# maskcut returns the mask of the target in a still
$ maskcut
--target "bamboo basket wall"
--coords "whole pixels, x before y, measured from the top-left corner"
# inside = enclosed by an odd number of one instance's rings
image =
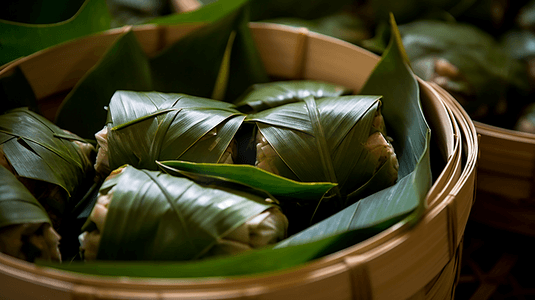
[[[420,222],[413,226],[401,222],[365,241],[302,266],[276,272],[245,277],[189,279],[151,279],[116,277],[101,277],[78,274],[37,266],[0,253],[0,289],[3,299],[227,299],[294,299],[298,298],[319,299],[452,299],[458,278],[463,234],[474,199],[476,165],[478,153],[475,128],[469,117],[449,94],[440,88],[420,80],[422,106],[432,131],[432,141],[440,151],[432,152],[432,156],[442,156],[446,164],[426,197],[428,206]],[[262,59],[270,75],[293,79],[318,79],[344,85],[358,92],[380,58],[352,44],[332,38],[298,29],[272,24],[251,23],[250,27]],[[19,60],[0,70],[0,76],[8,75],[17,66],[21,68],[31,84],[43,110],[52,116],[60,100],[93,65],[124,29],[117,29],[57,46]],[[162,27],[146,26],[133,28],[145,51],[151,55],[200,25]]]
[[[499,128],[474,121],[477,133],[481,135],[480,146],[481,151],[478,168],[477,191],[477,198],[471,219],[490,226],[531,236],[535,236],[535,191],[535,134],[527,133]]]

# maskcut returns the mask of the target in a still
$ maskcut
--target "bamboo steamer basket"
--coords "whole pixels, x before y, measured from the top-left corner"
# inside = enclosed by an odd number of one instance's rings
[[[0,253],[0,291],[3,299],[249,299],[292,299],[305,297],[309,299],[447,299],[453,297],[459,273],[463,234],[474,199],[476,167],[478,152],[475,127],[469,117],[453,98],[438,86],[419,80],[424,113],[432,130],[432,156],[441,157],[446,162],[426,198],[428,205],[421,220],[415,225],[401,222],[373,237],[343,250],[294,268],[263,274],[227,278],[177,279],[156,279],[84,275],[38,266]],[[317,79],[344,85],[358,92],[380,58],[356,46],[333,38],[282,25],[250,23],[250,28],[269,75],[291,79]],[[35,92],[45,116],[51,117],[63,97],[97,61],[125,28],[83,38],[44,50],[6,65],[0,72],[0,77],[8,75],[18,66],[23,71]],[[150,56],[203,24],[183,26],[143,26],[133,28],[146,53]]]
[[[535,134],[505,129],[477,122],[474,121],[477,133],[481,136],[480,142],[481,152],[478,169],[477,190],[477,196],[478,200],[475,204],[471,220],[493,227],[535,237],[535,187]]]

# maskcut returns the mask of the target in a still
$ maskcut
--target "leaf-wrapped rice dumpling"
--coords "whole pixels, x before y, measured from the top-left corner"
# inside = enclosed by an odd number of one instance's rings
[[[158,171],[140,170],[129,165],[113,171],[106,179],[100,191],[100,195],[83,232],[80,236],[81,252],[85,259],[146,260],[182,260],[197,259],[215,255],[232,254],[275,243],[286,237],[288,222],[273,200],[253,194],[214,185],[209,186],[196,183],[186,178],[172,176]]]
[[[25,108],[18,108],[9,111],[0,116],[0,164],[17,176],[17,177],[47,210],[55,228],[59,227],[61,217],[69,209],[73,208],[75,204],[70,201],[78,193],[82,193],[85,186],[93,183],[91,157],[94,152],[94,147],[73,134],[61,129],[43,117]]]
[[[257,148],[256,166],[290,179],[307,182],[333,182],[339,185],[338,196],[344,199],[348,197],[359,197],[389,186],[395,183],[397,179],[398,161],[392,145],[387,137],[384,120],[380,112],[381,103],[380,96],[343,96],[318,99],[309,96],[300,102],[288,104],[250,115],[245,121],[257,123],[258,131],[256,136]]]
[[[234,108],[232,104],[209,99],[178,94],[169,94],[154,92],[145,92],[117,91],[110,101],[107,126],[95,135],[98,142],[99,147],[95,169],[105,177],[112,170],[126,164],[139,168],[158,170],[155,160],[174,160],[178,159],[188,161],[217,163],[232,163],[235,159],[235,144],[234,137],[242,123],[245,116]]]
[[[326,97],[333,97],[351,94],[351,89],[342,86],[320,81],[308,80],[298,80],[294,81],[281,81],[266,83],[253,84],[235,103],[239,110],[247,113],[256,112],[290,103],[300,101],[307,97],[312,96],[316,99]]]
[[[61,255],[59,249],[59,245],[60,235],[52,228],[50,220],[46,212],[36,199],[12,173],[2,166],[0,166],[0,252],[28,261],[33,261],[39,259],[61,261]]]

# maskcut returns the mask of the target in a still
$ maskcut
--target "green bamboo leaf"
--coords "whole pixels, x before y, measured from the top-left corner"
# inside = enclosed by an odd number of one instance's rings
[[[227,2],[232,6],[241,3],[240,7],[230,12],[220,19],[188,35],[163,51],[150,60],[155,90],[162,92],[177,92],[206,98],[215,96],[226,101],[232,100],[244,91],[251,84],[268,81],[267,74],[262,64],[247,26],[248,18],[248,5],[243,5],[242,1],[225,0],[220,2]],[[218,78],[222,79],[228,76],[228,87],[224,79],[221,83],[217,82]]]
[[[229,37],[227,44],[218,74],[216,80],[213,92],[211,98],[217,100],[223,100],[224,96],[225,96],[226,88],[228,84],[230,65],[231,53],[236,35],[236,31],[232,31]]]
[[[319,81],[307,80],[300,80],[296,81],[291,81],[264,83],[254,84],[241,96],[234,102],[240,111],[243,111],[248,113],[261,111],[270,108],[293,102],[301,101],[308,96],[312,96],[315,98],[332,97],[350,94],[351,90],[342,86]]]
[[[18,108],[0,116],[0,151],[4,154],[9,164],[22,182],[42,205],[50,217],[52,226],[63,236],[61,245],[63,257],[68,258],[76,254],[78,250],[70,251],[72,249],[77,249],[77,231],[71,222],[70,212],[78,203],[93,182],[94,169],[89,157],[92,147],[88,144],[79,146],[79,137],[67,133],[43,117],[23,108]],[[58,250],[51,249],[53,254]]]
[[[42,206],[18,179],[4,167],[0,165],[0,228],[11,225],[27,223],[50,223],[50,220],[46,212]]]
[[[86,173],[92,168],[89,158],[82,153],[79,146],[70,139],[64,139],[66,133],[61,129],[43,117],[24,108],[18,108],[10,111],[0,117],[0,139],[3,150],[8,160],[19,176],[47,182],[60,186],[71,197],[86,177]]]
[[[311,201],[320,199],[331,189],[336,185],[329,182],[300,182],[291,180],[260,169],[250,165],[235,165],[204,163],[195,163],[183,161],[162,161],[158,163],[166,172],[173,171],[177,172],[184,171],[196,173],[234,181],[253,187],[264,190],[275,196],[287,197],[300,200],[307,200]]]
[[[331,253],[341,250],[360,241],[372,236],[377,232],[371,230],[367,232],[350,231],[309,243],[278,249],[269,248],[246,252],[238,255],[219,258],[209,258],[199,261],[173,262],[130,262],[116,261],[110,262],[106,261],[86,262],[88,263],[73,262],[69,264],[57,264],[50,262],[37,261],[38,265],[47,266],[62,270],[87,274],[106,276],[127,276],[145,278],[194,278],[238,276],[260,274],[265,274],[294,267]]]
[[[109,206],[97,258],[119,260],[182,260],[199,258],[206,254],[217,241],[252,217],[262,212],[272,205],[265,202],[263,198],[248,194],[223,188],[202,186],[188,179],[171,176],[161,172],[141,170],[128,166],[118,175],[113,188],[113,197]],[[143,247],[138,243],[143,239]]]
[[[399,179],[396,184],[373,194],[357,202],[325,220],[298,233],[280,243],[275,247],[286,247],[297,244],[308,243],[319,238],[338,234],[350,230],[355,233],[386,228],[402,220],[406,222],[417,222],[425,209],[425,197],[432,183],[429,152],[430,131],[420,106],[420,97],[418,84],[406,60],[396,24],[392,17],[392,34],[389,45],[378,64],[359,93],[366,94],[383,94],[383,115],[389,129],[389,135],[394,138],[396,152],[399,159]]]
[[[353,191],[368,180],[377,166],[373,163],[364,146],[372,130],[372,122],[376,112],[380,106],[379,96],[343,96],[341,97],[331,97],[314,100],[310,98],[306,101],[288,104],[247,116],[246,122],[256,122],[259,130],[278,154],[280,161],[277,165],[281,176],[307,182],[331,182],[340,184],[341,195],[346,195]],[[291,173],[282,172],[289,169]],[[281,164],[287,165],[285,169]]]
[[[226,151],[245,117],[233,108],[232,104],[214,100],[180,94],[144,93],[125,91],[119,91],[114,94],[109,105],[109,117],[110,121],[107,125],[107,137],[109,152],[110,168],[114,169],[124,164],[129,164],[141,168],[157,169],[156,160],[165,160],[184,159],[200,162],[218,162],[222,155]],[[137,104],[144,101],[143,105]]]
[[[100,130],[105,123],[107,113],[105,109],[115,91],[121,89],[139,91],[147,91],[153,89],[148,60],[132,31],[128,31],[119,37],[115,43],[92,69],[88,71],[67,96],[60,107],[54,122],[59,126],[86,138],[93,138],[95,133]]]
[[[0,66],[19,57],[28,55],[40,50],[69,40],[105,30],[110,29],[110,17],[105,0],[85,0],[81,6],[79,1],[61,1],[65,3],[60,3],[42,0],[32,2],[33,5],[43,4],[44,11],[36,10],[40,15],[32,15],[28,6],[23,7],[27,12],[15,15],[15,9],[7,9],[2,3],[2,11],[12,13],[8,16],[11,20],[4,19],[4,13],[0,14],[0,31],[2,34],[0,37]],[[69,16],[61,13],[74,13],[75,14]],[[56,9],[60,7],[63,9]]]

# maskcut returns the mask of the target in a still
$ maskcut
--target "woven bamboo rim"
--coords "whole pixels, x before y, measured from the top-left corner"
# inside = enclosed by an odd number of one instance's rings
[[[402,222],[365,241],[343,250],[299,267],[272,273],[245,277],[188,279],[147,279],[123,277],[101,277],[78,274],[42,267],[0,254],[0,287],[6,298],[59,299],[194,299],[225,299],[230,298],[251,299],[292,299],[300,297],[311,299],[368,299],[451,298],[457,278],[462,237],[474,198],[475,170],[478,150],[473,123],[452,97],[439,88],[419,80],[425,113],[447,164],[427,196],[428,206],[421,221],[414,226]],[[250,27],[269,75],[299,79],[317,79],[345,85],[358,91],[378,61],[378,57],[354,45],[332,38],[302,30],[279,25],[251,23]],[[17,66],[21,68],[44,107],[52,109],[58,104],[54,99],[68,91],[98,59],[124,28],[66,43],[21,59],[0,70],[0,77],[8,74]],[[146,26],[133,28],[145,51],[151,55],[202,24],[177,27],[173,26],[164,27]]]

